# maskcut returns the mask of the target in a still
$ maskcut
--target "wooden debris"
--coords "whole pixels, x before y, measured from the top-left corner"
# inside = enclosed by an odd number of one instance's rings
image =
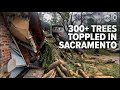
[[[69,76],[69,72],[61,63],[60,66],[59,66],[62,72],[64,72],[66,76]]]
[[[109,59],[111,60],[108,60],[104,61],[105,64],[114,63],[117,61],[115,60]]]
[[[89,78],[89,76],[81,69],[79,70],[81,74],[82,74],[84,78]]]
[[[66,78],[65,74],[61,71],[59,67],[57,66],[56,68],[59,74],[62,78]]]
[[[71,70],[69,70],[69,73],[72,77],[73,75],[73,71]]]
[[[48,77],[48,78],[52,78],[52,77],[54,74],[55,70],[53,70],[49,76]]]
[[[112,76],[94,76],[94,78],[115,78]]]
[[[79,76],[78,74],[74,72],[73,74],[75,77],[80,78],[80,74]]]
[[[49,70],[50,70],[60,65],[60,64],[64,64],[65,63],[61,60],[58,60],[54,62],[49,66]]]
[[[81,76],[71,70],[69,70],[71,76],[79,78]]]
[[[76,78],[74,75],[72,78]]]
[[[42,69],[33,69],[29,70],[25,76],[22,78],[41,78],[43,76],[44,70]]]
[[[53,69],[48,72],[49,73],[44,74],[42,78],[47,78],[52,75],[50,74],[53,74],[54,70],[54,69]]]
[[[95,76],[102,76],[104,74],[100,72],[99,72],[95,74],[97,75]]]
[[[93,60],[85,60],[85,62],[91,63],[95,63],[97,61]]]
[[[73,64],[77,67],[81,67],[81,64],[79,63],[75,63]]]
[[[49,78],[55,78],[56,74],[56,72],[55,69]]]

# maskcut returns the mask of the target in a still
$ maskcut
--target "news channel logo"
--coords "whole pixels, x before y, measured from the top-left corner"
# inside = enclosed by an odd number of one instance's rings
[[[109,15],[104,15],[104,21],[107,22],[113,21],[117,21],[117,15],[116,14],[113,14]]]

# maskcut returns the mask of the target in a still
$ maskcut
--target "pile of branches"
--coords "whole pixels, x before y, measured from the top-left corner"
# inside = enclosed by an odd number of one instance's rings
[[[99,77],[99,75],[92,77],[84,70],[81,68],[81,64],[79,63],[74,63],[75,67],[78,67],[76,68],[78,69],[74,70],[69,69],[66,67],[68,63],[62,60],[63,59],[57,59],[56,57],[56,61],[51,64],[50,65],[48,68],[48,69],[42,76],[42,78],[115,78],[111,76],[107,76],[101,75],[103,76],[100,75]]]
[[[85,78],[89,78],[89,76],[81,69],[77,70],[78,72],[79,73],[74,72],[74,71],[67,68],[66,69],[67,62],[62,61],[64,60],[58,60],[56,57],[56,61],[51,64],[48,69],[46,73],[43,74],[42,78],[80,78],[82,76]],[[79,67],[82,66],[78,63],[74,64]]]
[[[75,59],[71,53],[70,57],[68,54],[67,56],[67,52],[63,53],[62,51],[64,50],[61,50],[55,46],[56,45],[49,43],[51,42],[45,42],[47,43],[43,46],[43,50],[41,51],[44,51],[42,55],[42,60],[41,58],[40,63],[45,70],[44,75],[43,73],[42,78],[91,78],[91,77],[91,75],[85,70],[84,70],[83,66],[82,61],[88,63],[95,63],[98,61],[92,60],[86,60],[86,59],[81,61],[81,63],[75,62],[74,63],[74,59]],[[98,75],[93,77],[92,78],[114,78],[111,76],[101,76]],[[71,64],[77,68],[74,69],[70,68],[67,66],[71,63]],[[65,56],[62,59],[61,55]]]

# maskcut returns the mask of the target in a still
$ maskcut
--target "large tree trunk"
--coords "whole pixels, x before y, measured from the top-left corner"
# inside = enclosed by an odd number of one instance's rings
[[[42,47],[44,43],[46,37],[44,33],[43,32],[41,22],[39,18],[39,16],[37,12],[29,12],[30,22],[30,26],[29,26],[32,33],[33,34],[33,38],[37,46],[37,51],[38,51],[35,55],[35,57],[37,57],[39,52],[40,52],[40,50]]]
[[[41,47],[41,43],[42,44],[45,38],[45,36],[43,32],[41,24],[38,13],[36,12],[29,12],[30,20],[30,30],[32,31],[34,40],[40,41],[38,42],[40,43],[36,42],[39,47],[38,46],[38,51]]]

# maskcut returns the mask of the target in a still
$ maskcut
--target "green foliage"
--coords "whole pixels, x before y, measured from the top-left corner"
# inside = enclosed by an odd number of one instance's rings
[[[42,48],[43,48],[42,54],[40,62],[40,64],[43,68],[48,69],[49,65],[53,63],[57,57],[58,60],[60,58],[59,54],[60,54],[59,50],[57,49],[56,48],[54,45],[49,43],[49,41],[47,41]]]
[[[48,68],[48,66],[53,62],[52,59],[53,61],[52,57],[53,59],[51,52],[52,54],[52,49],[50,44],[47,42],[46,42],[44,46],[43,45],[44,51],[42,54],[41,61],[40,59],[40,64],[41,64],[43,68]]]

